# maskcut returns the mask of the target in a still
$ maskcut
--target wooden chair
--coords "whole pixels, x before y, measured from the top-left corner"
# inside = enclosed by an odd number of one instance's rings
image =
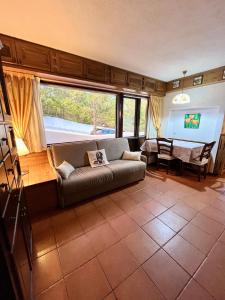
[[[166,165],[167,167],[167,175],[171,166],[171,161],[172,161],[176,158],[172,156],[173,152],[173,140],[171,139],[161,138],[157,138],[157,146],[158,150],[157,159],[157,169],[159,166],[159,164]],[[162,161],[165,163],[160,163],[160,161]]]
[[[205,144],[199,157],[189,162],[188,164],[191,165],[197,166],[198,170],[198,179],[199,183],[201,179],[202,168],[204,172],[204,179],[205,179],[207,174],[208,164],[211,153],[212,150],[216,142],[214,140],[213,142]]]

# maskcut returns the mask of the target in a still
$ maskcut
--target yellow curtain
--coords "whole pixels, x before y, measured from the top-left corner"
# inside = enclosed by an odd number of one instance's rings
[[[148,115],[147,133],[146,136],[148,138],[159,137],[160,135],[161,122],[162,106],[163,97],[157,96],[151,96],[150,101]],[[155,137],[152,131],[153,131],[152,124],[156,132],[156,136]]]
[[[22,144],[24,143],[27,148],[29,152],[38,152],[43,150],[45,146],[45,141],[44,132],[43,121],[40,104],[39,93],[39,79],[31,74],[26,74],[21,72],[11,71],[5,71],[5,80],[8,94],[9,102],[10,107],[12,116],[12,121],[16,137]],[[19,148],[18,151],[20,153]]]

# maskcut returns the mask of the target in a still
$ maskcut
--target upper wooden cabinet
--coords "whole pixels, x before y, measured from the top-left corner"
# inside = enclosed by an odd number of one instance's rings
[[[104,83],[108,83],[109,79],[109,68],[107,65],[94,61],[89,60],[85,60],[85,68],[86,78],[90,80]]]
[[[142,90],[143,82],[143,77],[140,75],[132,73],[128,73],[128,84],[129,88],[137,90]]]
[[[156,91],[160,92],[164,92],[165,94],[166,88],[166,83],[161,81],[156,81],[155,83],[155,87]]]
[[[149,92],[154,92],[156,89],[156,82],[155,80],[150,78],[144,77],[144,83],[143,87],[144,91]]]
[[[82,58],[78,56],[63,52],[57,51],[52,51],[51,54],[51,70],[52,72],[61,74],[65,75],[69,75],[75,77],[83,78],[84,76],[84,62]]]
[[[17,63],[16,54],[15,41],[14,39],[7,36],[1,35],[0,33],[0,39],[4,47],[3,48],[1,52],[2,61],[8,62],[11,63]]]
[[[50,71],[51,69],[50,53],[50,49],[46,47],[35,44],[32,43],[19,40],[16,40],[16,44],[17,58],[19,64],[28,67],[45,71]]]
[[[116,85],[127,86],[127,81],[128,73],[124,70],[118,68],[112,67],[111,68],[110,81],[111,83]]]

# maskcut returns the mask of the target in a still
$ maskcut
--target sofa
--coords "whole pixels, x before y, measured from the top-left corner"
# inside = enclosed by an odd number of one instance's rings
[[[120,187],[141,180],[145,179],[146,163],[147,161],[145,156],[141,155],[141,161],[122,160],[123,151],[130,151],[128,140],[125,138],[116,138],[114,139],[107,139],[55,144],[50,145],[47,150],[49,161],[57,177],[57,183],[60,206],[65,207],[72,204]],[[99,149],[105,149],[106,154],[109,164],[101,167],[92,168],[89,163],[87,151],[101,150]],[[60,165],[63,161],[66,161],[72,165],[75,169],[67,179],[63,179],[55,168]]]

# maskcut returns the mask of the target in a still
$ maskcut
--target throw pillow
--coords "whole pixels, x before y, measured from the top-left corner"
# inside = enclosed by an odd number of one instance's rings
[[[136,152],[124,151],[122,158],[124,160],[129,160],[140,161],[141,159],[141,152]]]
[[[109,163],[106,156],[105,149],[100,149],[102,150],[91,151],[87,151],[88,156],[89,160],[89,162],[92,168],[102,166],[109,164]]]
[[[71,164],[66,161],[62,161],[64,162],[62,163],[57,167],[56,168],[56,169],[59,173],[64,179],[67,179],[70,175],[75,169]]]

